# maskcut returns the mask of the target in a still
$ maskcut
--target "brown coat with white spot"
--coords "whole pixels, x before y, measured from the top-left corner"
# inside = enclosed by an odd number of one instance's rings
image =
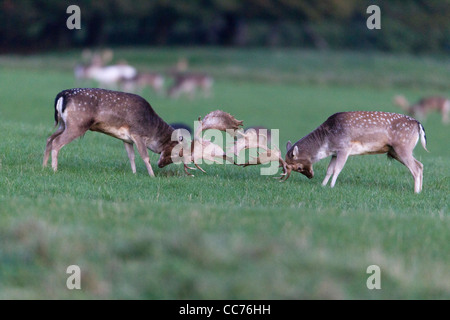
[[[285,175],[287,180],[292,169],[299,172],[311,179],[314,175],[312,164],[331,155],[331,160],[322,184],[326,185],[332,175],[331,187],[334,187],[337,178],[347,160],[348,156],[355,155],[375,154],[386,153],[406,166],[412,174],[415,182],[414,187],[415,192],[419,193],[422,188],[423,165],[413,157],[413,150],[420,136],[422,146],[426,149],[426,140],[424,128],[418,121],[408,116],[395,113],[358,111],[360,112],[343,112],[332,115],[319,127],[293,145],[288,141],[285,162]]]
[[[101,132],[114,137],[123,141],[130,160],[133,173],[136,172],[134,149],[133,145],[135,144],[140,155],[144,161],[150,176],[154,176],[147,149],[151,150],[156,153],[161,154],[158,164],[159,168],[171,163],[171,151],[178,141],[172,141],[172,134],[174,129],[161,119],[146,100],[137,95],[121,92],[92,88],[63,90],[55,97],[55,117],[56,125],[59,124],[57,131],[48,138],[44,156],[43,165],[46,166],[51,152],[52,156],[52,167],[55,172],[58,167],[58,154],[61,148],[75,139],[85,134],[88,130]]]

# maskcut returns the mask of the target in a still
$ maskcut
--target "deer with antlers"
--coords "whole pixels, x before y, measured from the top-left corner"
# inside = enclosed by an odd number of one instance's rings
[[[336,180],[350,155],[358,155],[387,153],[389,157],[397,160],[409,169],[414,178],[414,192],[419,193],[422,189],[423,165],[413,157],[413,151],[420,137],[422,146],[426,150],[426,138],[424,128],[417,120],[405,115],[393,113],[360,111],[358,112],[343,112],[332,115],[321,125],[309,134],[292,145],[290,140],[287,144],[287,152],[283,166],[283,173],[281,178],[285,180],[289,178],[291,171],[296,171],[312,179],[314,175],[313,164],[324,158],[331,156],[331,160],[324,179],[322,185],[326,185],[332,176],[331,187],[335,186]]]
[[[438,96],[425,97],[414,104],[410,104],[408,100],[402,95],[398,95],[394,97],[394,103],[397,105],[403,110],[412,116],[417,117],[422,120],[426,119],[427,114],[434,111],[441,113],[442,117],[442,122],[446,124],[450,123],[449,119],[450,107],[450,100],[446,98]]]
[[[215,161],[219,158],[235,163],[233,158],[228,155],[221,147],[202,136],[202,132],[211,129],[225,131],[235,135],[242,123],[226,112],[219,110],[209,113],[203,119],[199,118],[199,125],[194,134],[194,139],[190,142],[184,139],[181,129],[176,130],[159,117],[147,101],[138,95],[127,93],[94,88],[77,88],[65,90],[57,94],[55,101],[55,125],[59,128],[48,138],[44,154],[43,166],[46,166],[51,155],[52,168],[56,172],[58,168],[58,155],[62,147],[79,137],[83,136],[88,130],[104,133],[123,141],[127,153],[131,164],[132,172],[136,173],[134,146],[135,145],[146,166],[149,175],[154,176],[147,149],[159,154],[158,167],[162,168],[174,162],[178,157],[183,164],[185,172],[189,175],[188,169],[195,169],[187,165],[194,162],[195,167],[203,171],[198,164],[203,159]],[[247,138],[251,143],[243,144],[239,142],[239,147],[232,150],[234,152],[259,145],[255,138],[248,135],[242,134],[241,140]],[[189,135],[188,131],[184,131]]]

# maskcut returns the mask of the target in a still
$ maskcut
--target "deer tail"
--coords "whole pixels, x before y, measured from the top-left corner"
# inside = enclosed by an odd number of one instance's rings
[[[425,130],[422,124],[419,121],[419,132],[421,143],[424,149],[428,152],[429,152],[426,147],[427,141],[426,137]]]
[[[58,124],[62,119],[62,114],[65,110],[67,102],[67,101],[64,90],[55,97],[54,107],[55,109],[54,117],[55,121],[55,128]]]

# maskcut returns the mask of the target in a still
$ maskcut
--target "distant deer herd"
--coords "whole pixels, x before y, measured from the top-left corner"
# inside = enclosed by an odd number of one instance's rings
[[[196,169],[206,172],[199,166],[204,160],[221,163],[226,162],[241,166],[275,163],[282,168],[281,181],[287,180],[293,170],[310,178],[314,177],[313,164],[327,157],[332,157],[322,184],[327,185],[330,179],[332,189],[349,156],[384,153],[406,166],[414,177],[414,193],[420,193],[422,189],[423,165],[413,157],[413,151],[419,139],[427,152],[425,129],[419,121],[411,117],[416,116],[423,120],[429,111],[436,110],[442,114],[442,122],[449,123],[450,100],[440,97],[426,98],[411,106],[403,96],[396,96],[394,102],[410,115],[376,111],[340,112],[332,115],[313,131],[293,144],[289,141],[286,146],[286,156],[282,157],[277,141],[272,141],[271,132],[262,127],[242,129],[243,121],[236,120],[231,114],[220,110],[211,112],[197,122],[197,126],[192,136],[190,128],[181,123],[170,125],[159,116],[145,99],[133,93],[94,88],[76,88],[62,91],[55,97],[54,114],[56,130],[47,140],[43,163],[44,168],[50,157],[53,170],[58,170],[58,155],[61,148],[90,130],[100,132],[122,140],[130,161],[132,172],[136,172],[134,145],[144,162],[150,176],[154,176],[147,149],[161,155],[156,165],[161,168],[173,163],[182,163],[186,174],[193,175],[188,171]],[[91,79],[106,87],[118,86],[127,91],[134,91],[150,85],[157,93],[163,94],[164,78],[158,73],[140,73],[126,63],[105,66],[105,62],[110,60],[112,53],[106,52],[89,56],[91,60],[89,64],[75,67],[76,79]],[[185,72],[187,62],[181,59],[171,73],[174,77],[174,84],[168,89],[169,97],[177,97],[182,94],[191,95],[200,88],[208,97],[214,80],[206,74],[189,74]],[[205,132],[212,129],[226,132],[232,145],[224,146],[206,137]],[[236,160],[240,153],[248,149],[255,149],[257,156],[248,161],[241,162]]]
[[[79,83],[85,83],[88,81],[93,81],[100,87],[110,89],[115,89],[132,93],[140,93],[146,88],[150,88],[160,95],[163,95],[167,77],[172,77],[172,83],[167,90],[167,96],[174,98],[178,98],[183,95],[193,99],[199,91],[202,92],[204,97],[210,97],[212,93],[213,79],[210,75],[199,72],[188,72],[188,59],[182,58],[176,63],[174,67],[167,71],[167,76],[160,72],[138,72],[138,70],[123,60],[115,64],[107,65],[113,58],[113,50],[104,50],[100,52],[92,52],[86,49],[82,54],[83,63],[75,66],[74,70],[74,74]]]

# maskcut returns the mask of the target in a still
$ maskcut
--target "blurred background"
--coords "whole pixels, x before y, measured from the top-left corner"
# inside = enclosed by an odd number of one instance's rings
[[[391,52],[430,53],[448,53],[450,49],[450,0],[396,0],[384,1],[362,0],[301,0],[250,0],[246,1],[232,0],[197,0],[193,1],[159,0],[102,0],[94,1],[80,0],[75,2],[55,0],[1,0],[0,5],[0,52],[25,52],[82,47],[135,45],[150,46],[184,46],[299,47],[303,48],[377,50]],[[67,18],[66,9],[71,3],[81,7],[81,30],[75,32],[65,28]],[[370,30],[365,27],[368,16],[365,9],[373,3],[381,7],[381,30]]]

